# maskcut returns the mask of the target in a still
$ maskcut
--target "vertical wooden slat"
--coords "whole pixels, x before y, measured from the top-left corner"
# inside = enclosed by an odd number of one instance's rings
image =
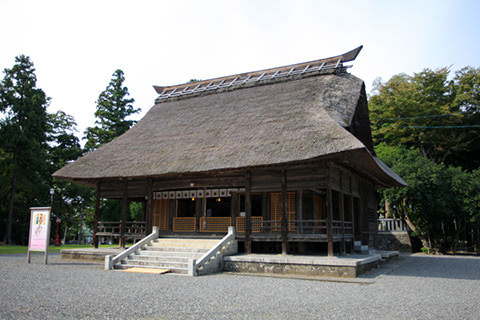
[[[251,172],[247,170],[247,180],[245,188],[245,213],[246,217],[245,222],[245,252],[248,254],[252,253],[251,252],[251,242],[250,238],[251,228]]]
[[[282,200],[281,197],[281,192],[272,192],[270,195],[270,219],[272,220],[271,225],[271,230],[272,232],[276,232],[281,231],[282,207],[281,209]]]
[[[95,207],[94,216],[94,225],[93,240],[93,244],[94,248],[98,248],[98,239],[97,235],[98,229],[98,224],[100,205],[100,182],[97,182],[96,195]]]

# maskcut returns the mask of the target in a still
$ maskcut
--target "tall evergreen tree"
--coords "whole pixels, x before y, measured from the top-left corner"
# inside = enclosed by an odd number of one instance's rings
[[[125,79],[123,70],[117,69],[113,74],[111,79],[107,87],[98,97],[97,104],[95,127],[88,127],[83,138],[87,140],[83,151],[91,151],[96,149],[102,145],[111,141],[125,132],[137,122],[126,118],[141,111],[133,107],[134,98],[128,98],[129,95],[128,88],[122,85]],[[115,220],[121,210],[120,203],[114,200],[107,200],[103,202],[100,214],[101,217],[109,220]]]
[[[16,210],[19,217],[28,216],[28,206],[38,205],[48,192],[48,187],[42,183],[46,176],[46,159],[47,141],[46,132],[48,119],[46,109],[50,100],[42,90],[36,87],[36,78],[34,66],[29,57],[21,55],[15,58],[16,64],[10,69],[3,70],[5,75],[0,85],[0,110],[1,114],[0,129],[1,170],[3,176],[8,177],[9,185],[6,189],[8,194],[8,205],[4,239],[4,243],[12,243],[12,228],[13,220]],[[18,219],[25,223],[24,219]]]
[[[97,109],[95,113],[96,120],[95,122],[96,126],[87,128],[84,139],[86,139],[85,150],[90,151],[95,149],[119,136],[125,132],[137,122],[126,118],[141,111],[140,109],[135,109],[133,106],[134,98],[128,98],[129,95],[128,88],[122,85],[125,79],[123,70],[117,69],[113,74],[110,82],[106,88],[99,96],[97,102]]]

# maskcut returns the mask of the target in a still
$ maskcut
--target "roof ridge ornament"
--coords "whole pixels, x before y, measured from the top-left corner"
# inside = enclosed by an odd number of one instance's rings
[[[360,46],[352,50],[337,56],[290,65],[233,75],[199,81],[194,83],[190,82],[172,86],[154,86],[154,88],[159,95],[155,102],[158,103],[166,99],[176,97],[189,95],[200,92],[216,90],[222,88],[226,88],[234,86],[241,86],[246,84],[275,79],[291,77],[297,75],[316,73],[323,74],[340,73],[353,66],[344,66],[343,63],[355,60],[363,46]]]

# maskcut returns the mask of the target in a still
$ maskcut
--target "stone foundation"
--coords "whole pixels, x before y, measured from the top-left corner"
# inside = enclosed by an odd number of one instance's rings
[[[110,255],[116,255],[122,251],[119,249],[103,250],[105,249],[61,249],[61,255],[62,259],[75,260],[80,260],[99,263],[103,264],[105,260],[105,256]]]
[[[291,275],[330,277],[350,278],[354,278],[363,273],[378,266],[381,260],[380,255],[375,255],[364,258],[356,259],[348,259],[326,258],[310,260],[307,258],[300,258],[278,257],[274,256],[270,257],[261,256],[261,257],[250,256],[239,256],[225,257],[224,262],[224,271],[247,273],[257,273]]]
[[[375,235],[375,248],[378,250],[396,251],[407,252],[412,252],[412,246],[410,238],[408,232],[380,232]]]

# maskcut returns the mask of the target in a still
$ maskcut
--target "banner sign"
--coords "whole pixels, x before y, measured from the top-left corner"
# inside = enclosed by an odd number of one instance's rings
[[[222,189],[203,189],[187,190],[165,191],[158,191],[153,193],[153,200],[170,199],[179,199],[202,198],[206,198],[231,197],[232,193],[245,192],[245,188],[226,188]]]
[[[48,250],[49,239],[50,233],[50,219],[51,207],[36,207],[34,208],[30,208],[31,213],[30,222],[29,240],[28,251],[28,263],[30,263],[30,257],[32,251],[36,251],[45,252],[45,264],[47,264]]]

